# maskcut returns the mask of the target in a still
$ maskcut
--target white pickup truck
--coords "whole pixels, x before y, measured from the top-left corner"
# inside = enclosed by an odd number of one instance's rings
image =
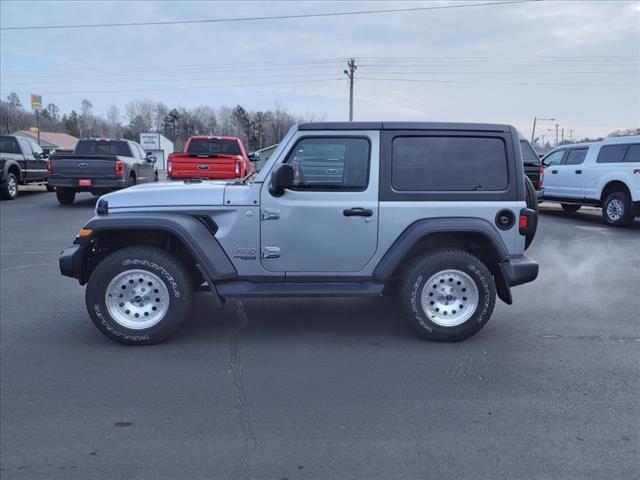
[[[565,145],[550,151],[542,160],[544,174],[542,200],[560,203],[566,212],[575,212],[583,205],[601,207],[603,216],[606,222],[615,226],[626,226],[631,224],[635,216],[640,216],[640,136],[632,136],[611,138],[595,143]]]

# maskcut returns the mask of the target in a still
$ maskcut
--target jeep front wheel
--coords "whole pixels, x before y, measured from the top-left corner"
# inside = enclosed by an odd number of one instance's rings
[[[409,321],[424,337],[432,341],[447,342],[455,342],[467,339],[481,330],[491,316],[495,304],[496,292],[492,276],[486,266],[475,256],[461,250],[439,250],[421,257],[405,274],[400,285],[400,298]]]
[[[175,331],[187,316],[190,308],[193,289],[189,275],[183,264],[172,255],[156,247],[139,246],[124,248],[113,253],[100,262],[91,275],[86,290],[86,306],[93,322],[100,331],[112,340],[125,344],[134,345],[154,344],[163,340]]]

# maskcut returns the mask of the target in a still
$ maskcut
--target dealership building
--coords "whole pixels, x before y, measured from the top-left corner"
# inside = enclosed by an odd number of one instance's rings
[[[157,168],[160,170],[166,170],[167,166],[167,159],[170,153],[174,152],[174,143],[160,133],[151,132],[149,133],[140,133],[140,144],[145,152],[150,152],[152,156],[156,157],[157,161]]]

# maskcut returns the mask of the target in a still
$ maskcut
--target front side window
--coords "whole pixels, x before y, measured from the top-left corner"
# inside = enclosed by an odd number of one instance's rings
[[[23,155],[31,155],[32,153],[31,147],[29,143],[26,139],[20,138],[18,138]]]
[[[286,162],[292,165],[294,170],[294,187],[303,189],[359,190],[366,189],[368,182],[370,147],[369,141],[364,138],[304,138],[299,140],[287,157]]]
[[[392,186],[397,191],[501,191],[508,187],[508,177],[506,147],[503,139],[491,137],[431,136],[420,137],[412,136],[410,137],[397,137],[393,140],[392,155]]]
[[[31,141],[29,143],[34,154],[42,155],[43,154],[43,150],[42,149],[38,143]]]
[[[565,151],[566,150],[560,150],[552,153],[545,157],[542,162],[545,167],[555,166],[560,164],[564,155]]]
[[[579,149],[571,149],[568,154],[566,161],[566,165],[575,165],[582,164],[589,149],[585,148]]]
[[[620,145],[608,145],[602,146],[598,155],[596,162],[599,163],[618,163],[623,162],[629,144],[622,144]]]
[[[633,162],[640,163],[640,144],[630,144],[625,156],[624,161],[625,162]]]

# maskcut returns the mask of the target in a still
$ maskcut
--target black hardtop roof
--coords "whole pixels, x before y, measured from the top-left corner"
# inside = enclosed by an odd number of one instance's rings
[[[479,131],[502,132],[510,132],[513,127],[508,125],[500,124],[468,123],[442,122],[312,122],[308,123],[303,123],[298,125],[298,130],[308,131],[321,130],[432,130],[455,131]]]

